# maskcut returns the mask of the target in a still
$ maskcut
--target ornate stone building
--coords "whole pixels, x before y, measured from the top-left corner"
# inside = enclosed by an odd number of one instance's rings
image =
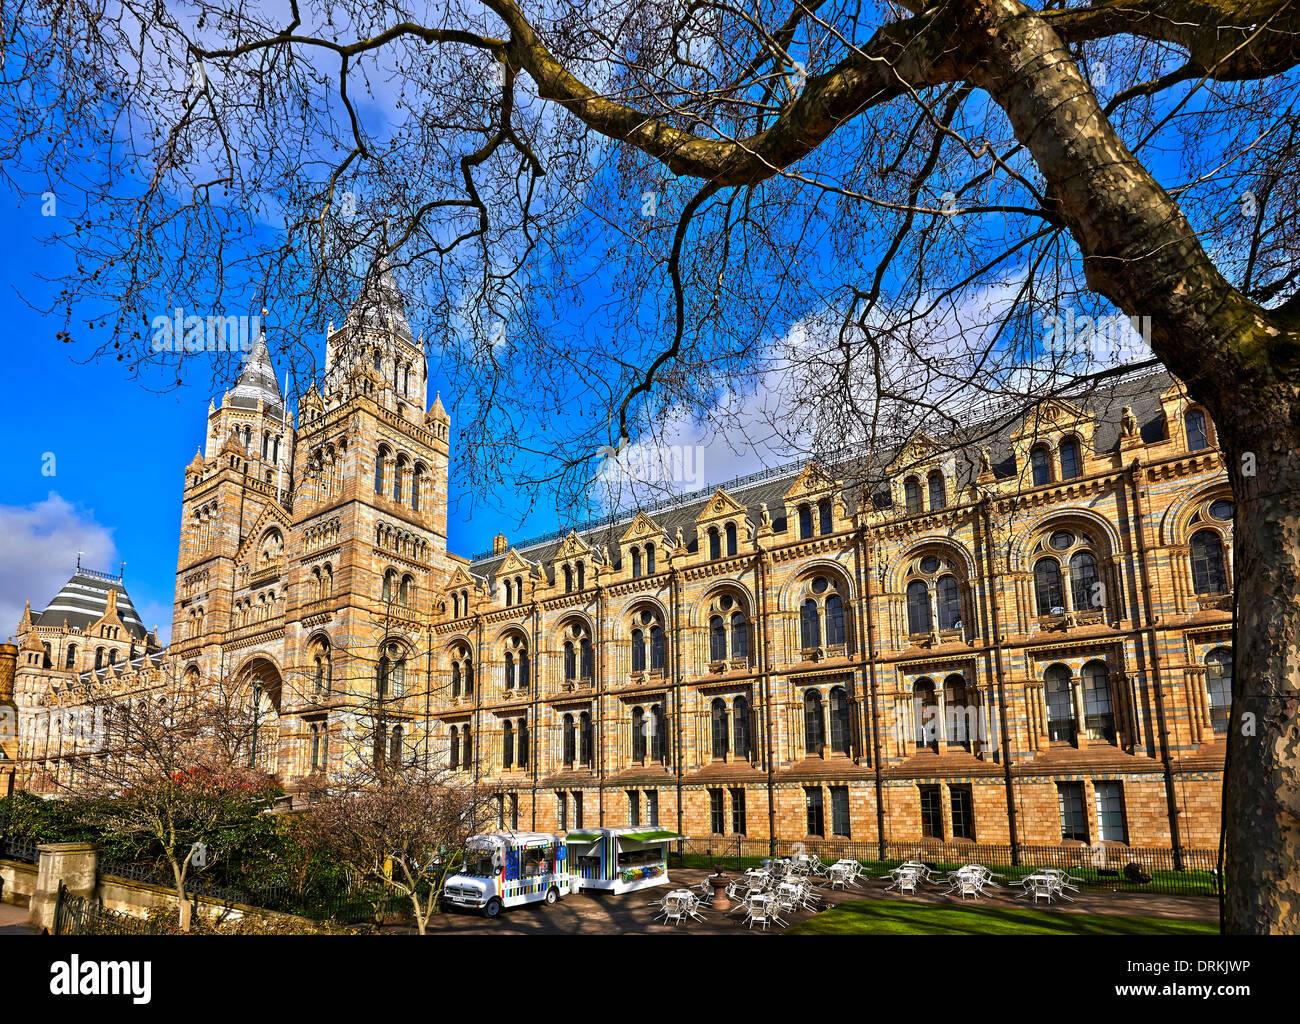
[[[248,688],[266,719],[258,758],[288,785],[357,756],[399,756],[450,769],[494,798],[503,825],[534,830],[655,822],[692,835],[875,842],[921,839],[1050,846],[1066,842],[1214,848],[1231,687],[1232,502],[1212,423],[1167,374],[1131,374],[987,431],[972,425],[961,445],[919,433],[870,463],[778,469],[573,532],[463,558],[446,551],[450,420],[438,400],[426,411],[427,368],[389,280],[372,306],[327,335],[325,378],[305,396],[293,424],[263,346],[253,352],[237,386],[209,409],[205,448],[186,469],[172,643],[162,658],[145,642],[123,654],[152,678],[224,679]],[[17,701],[34,709],[61,676],[56,665],[34,666],[40,635],[26,619],[18,634]],[[115,670],[91,666],[84,644],[72,670],[87,678]]]

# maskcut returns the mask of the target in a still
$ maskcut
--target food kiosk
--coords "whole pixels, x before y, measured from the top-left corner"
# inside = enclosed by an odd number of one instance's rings
[[[670,843],[683,838],[675,832],[657,828],[624,827],[575,830],[567,833],[568,863],[573,890],[602,891],[619,894],[668,883],[668,848]]]

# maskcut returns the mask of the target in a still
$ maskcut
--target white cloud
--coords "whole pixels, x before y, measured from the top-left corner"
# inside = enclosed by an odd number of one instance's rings
[[[28,506],[0,505],[0,636],[11,636],[21,616],[26,602],[31,601],[34,615],[38,614],[75,571],[78,550],[82,553],[83,564],[93,567],[114,566],[119,560],[112,529],[95,522],[93,511],[77,508],[52,490],[47,498]]]

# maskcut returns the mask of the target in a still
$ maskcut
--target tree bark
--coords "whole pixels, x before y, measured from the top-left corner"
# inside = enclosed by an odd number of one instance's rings
[[[1300,650],[1297,645],[1300,616],[1300,326],[1295,308],[1265,309],[1245,298],[1221,275],[1181,210],[1118,136],[1061,40],[1044,19],[1017,0],[977,0],[966,6],[973,62],[971,79],[997,101],[1047,180],[1055,211],[1080,245],[1089,285],[1129,315],[1150,317],[1153,351],[1214,417],[1237,501],[1235,533],[1234,720],[1223,793],[1227,869],[1226,930],[1235,933],[1300,933],[1300,777]]]
[[[1230,934],[1300,934],[1300,732],[1300,481],[1300,406],[1294,386],[1279,387],[1270,395],[1243,397],[1236,415],[1218,427],[1237,497],[1234,533],[1234,638],[1233,701],[1224,789],[1225,929]],[[1243,475],[1253,461],[1257,476]]]

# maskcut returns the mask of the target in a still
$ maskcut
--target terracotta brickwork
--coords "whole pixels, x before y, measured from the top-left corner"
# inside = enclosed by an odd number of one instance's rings
[[[437,400],[428,412],[424,358],[402,322],[355,318],[328,336],[325,380],[301,401],[296,424],[268,384],[210,406],[204,451],[186,469],[172,646],[146,676],[256,681],[266,715],[263,762],[291,787],[309,772],[334,770],[366,744],[364,706],[384,706],[384,750],[452,768],[499,801],[503,822],[527,829],[656,822],[692,835],[903,841],[927,836],[1001,844],[1117,843],[1214,847],[1231,677],[1231,492],[1210,423],[1166,374],[1125,378],[1112,395],[1046,402],[979,445],[954,446],[918,431],[855,478],[808,464],[540,542],[515,545],[498,536],[491,552],[469,560],[446,551],[450,419]],[[20,630],[17,693],[40,694],[52,681],[22,661],[32,644]]]

